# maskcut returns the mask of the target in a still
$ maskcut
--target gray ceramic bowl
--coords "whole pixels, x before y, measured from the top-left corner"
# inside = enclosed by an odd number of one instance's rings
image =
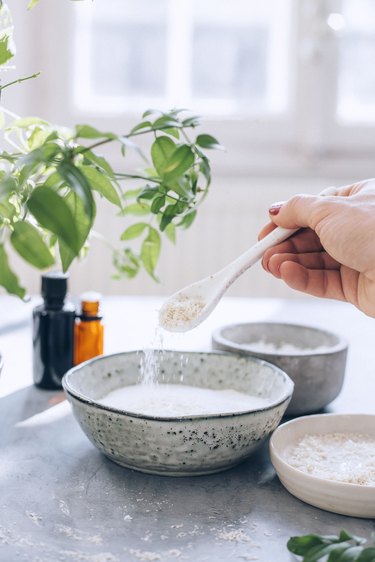
[[[285,373],[275,366],[255,358],[238,356],[233,354],[188,352],[183,352],[184,361],[181,361],[181,352],[164,351],[161,365],[162,383],[175,384],[184,384],[212,389],[232,389],[268,399],[270,404],[263,409],[232,414],[210,415],[197,415],[189,417],[157,417],[131,413],[99,404],[98,400],[115,389],[139,383],[141,352],[134,351],[99,357],[74,368],[67,373],[63,380],[64,389],[73,408],[73,413],[91,442],[105,455],[120,465],[144,472],[177,476],[187,476],[214,473],[230,468],[248,457],[278,425],[290,400],[293,390],[293,383]]]
[[[287,410],[287,415],[296,415],[316,412],[330,403],[340,392],[343,384],[346,362],[348,344],[342,337],[327,331],[306,326],[281,323],[264,322],[236,324],[224,326],[213,333],[213,348],[228,351],[259,357],[278,366],[289,375],[295,384],[295,388],[292,399]]]

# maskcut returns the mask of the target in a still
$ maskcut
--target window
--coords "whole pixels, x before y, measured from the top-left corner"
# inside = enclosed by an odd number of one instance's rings
[[[288,92],[290,2],[275,0],[253,2],[250,10],[248,0],[157,0],[108,0],[104,3],[78,3],[76,7],[76,39],[78,56],[75,60],[76,77],[75,100],[80,109],[94,108],[114,113],[124,107],[136,112],[148,105],[185,106],[206,114],[235,115],[242,114],[277,113],[286,109]]]
[[[189,0],[108,0],[104,2],[87,0],[80,2],[39,3],[38,23],[44,17],[43,24],[30,32],[35,58],[45,62],[41,78],[33,86],[42,116],[68,123],[89,121],[102,127],[127,129],[144,109],[151,107],[163,108],[186,107],[209,120],[208,128],[228,149],[215,166],[216,173],[244,175],[326,175],[358,177],[374,176],[375,123],[375,1],[369,0]]]

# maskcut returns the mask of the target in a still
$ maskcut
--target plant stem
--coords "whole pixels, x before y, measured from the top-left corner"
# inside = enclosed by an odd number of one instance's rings
[[[115,173],[116,179],[140,179],[160,184],[162,183],[162,181],[158,179],[140,175],[136,175],[121,173]]]
[[[26,77],[20,78],[8,83],[3,86],[0,86],[0,92],[6,88],[15,84],[20,83],[26,81],[30,79],[33,79],[37,77],[42,73],[39,72],[37,73],[33,73],[35,74]]]

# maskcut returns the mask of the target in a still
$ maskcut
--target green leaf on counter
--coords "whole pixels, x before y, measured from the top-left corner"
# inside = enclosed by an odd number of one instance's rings
[[[26,291],[19,283],[18,277],[16,276],[9,266],[8,257],[3,245],[0,243],[0,284],[8,293],[13,294],[21,298],[25,297]]]
[[[375,549],[374,545],[366,547],[366,540],[360,537],[353,536],[343,529],[338,536],[332,535],[323,536],[312,534],[294,537],[290,538],[286,546],[290,552],[302,557],[302,562],[333,562],[375,562]]]
[[[53,265],[55,260],[48,247],[37,229],[29,223],[24,221],[19,221],[14,224],[14,229],[11,235],[10,240],[14,248],[23,259],[38,269],[44,269]]]
[[[142,244],[141,251],[141,259],[144,267],[151,277],[156,281],[158,280],[155,274],[155,270],[160,254],[161,241],[160,236],[157,230],[153,227],[149,227],[149,232]]]
[[[27,203],[28,209],[42,227],[55,234],[64,241],[67,246],[77,255],[80,249],[80,247],[77,230],[74,218],[70,209],[66,201],[52,189],[44,186],[38,186],[32,193]]]

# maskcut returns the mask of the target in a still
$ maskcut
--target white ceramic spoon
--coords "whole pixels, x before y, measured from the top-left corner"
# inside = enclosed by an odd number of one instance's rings
[[[159,323],[163,329],[173,332],[184,332],[192,329],[206,319],[216,306],[223,295],[233,282],[262,257],[266,250],[288,238],[298,230],[278,227],[221,270],[178,291],[168,298],[159,311]],[[335,187],[328,187],[320,193],[321,196],[334,195],[338,192]]]

